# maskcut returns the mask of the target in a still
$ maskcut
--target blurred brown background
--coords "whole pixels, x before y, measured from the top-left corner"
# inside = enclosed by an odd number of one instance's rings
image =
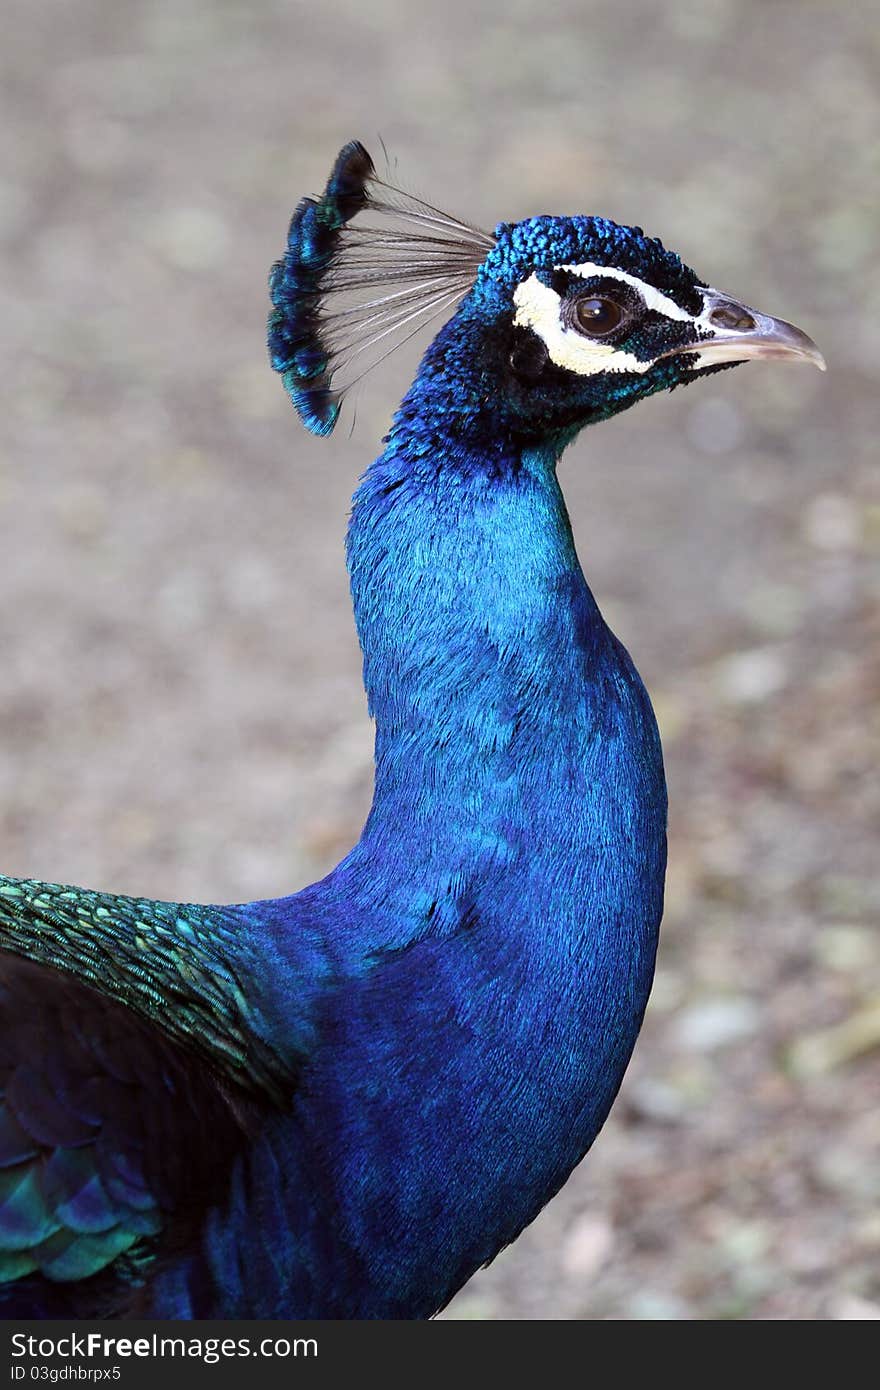
[[[0,103],[0,515],[4,601],[0,615],[0,817],[3,872],[166,898],[236,900],[293,890],[327,869],[356,838],[370,795],[371,745],[341,551],[348,500],[416,360],[401,354],[359,393],[357,426],[325,443],[306,437],[264,359],[265,277],[298,196],[321,187],[338,145],[355,135],[374,148],[381,132],[411,189],[486,225],[536,212],[594,212],[645,225],[713,282],[808,329],[828,356],[829,374],[757,365],[658,400],[580,438],[561,470],[587,577],[653,693],[664,734],[671,799],[671,872],[658,978],[644,1034],[614,1114],[591,1156],[527,1234],[461,1294],[448,1314],[475,1318],[820,1319],[880,1318],[880,1043],[878,697],[880,291],[877,270],[880,17],[876,7],[819,0],[572,0],[565,4],[228,0],[4,0]]]

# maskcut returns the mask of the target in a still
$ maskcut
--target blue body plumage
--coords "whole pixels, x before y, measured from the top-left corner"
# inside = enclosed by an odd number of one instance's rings
[[[333,429],[342,396],[336,373],[363,349],[463,300],[432,344],[354,501],[347,560],[376,744],[375,799],[360,842],[326,879],[290,897],[222,908],[157,904],[0,878],[0,1032],[5,1100],[0,1111],[0,1271],[4,1316],[427,1318],[540,1211],[588,1149],[610,1109],[639,1031],[652,979],[663,898],[666,799],[660,743],[648,698],[628,655],[605,624],[581,572],[555,470],[562,449],[584,424],[755,351],[770,331],[744,308],[725,301],[726,328],[714,319],[721,300],[657,242],[594,218],[544,218],[497,228],[494,239],[380,183],[362,146],[343,149],[322,199],[300,204],[271,282],[270,353],[305,424],[317,435]],[[348,223],[367,211],[400,215],[416,226],[357,239]],[[54,1042],[61,1019],[70,1045]]]

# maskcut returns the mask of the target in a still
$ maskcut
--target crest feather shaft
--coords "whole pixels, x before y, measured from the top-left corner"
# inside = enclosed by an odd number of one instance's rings
[[[337,420],[343,395],[365,374],[434,319],[449,311],[469,290],[479,266],[496,242],[486,233],[418,199],[380,178],[366,149],[357,141],[341,149],[321,198],[303,198],[292,216],[284,257],[273,265],[269,283],[273,307],[268,320],[268,343],[272,367],[280,373],[302,421],[314,434],[329,435]]]

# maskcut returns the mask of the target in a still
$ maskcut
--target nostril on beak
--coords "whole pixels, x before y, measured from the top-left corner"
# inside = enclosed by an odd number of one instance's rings
[[[710,322],[717,327],[729,330],[748,331],[754,329],[756,325],[754,318],[741,307],[733,304],[717,306],[709,315]]]

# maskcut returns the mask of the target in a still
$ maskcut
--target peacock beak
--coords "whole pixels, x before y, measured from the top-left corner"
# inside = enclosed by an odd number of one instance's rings
[[[712,335],[684,350],[697,355],[699,367],[728,362],[741,362],[754,359],[800,361],[810,363],[822,371],[827,370],[824,358],[813,340],[800,329],[786,321],[768,316],[713,289],[703,290],[704,302],[703,311],[696,322],[699,330]],[[667,357],[682,348],[662,354]]]

